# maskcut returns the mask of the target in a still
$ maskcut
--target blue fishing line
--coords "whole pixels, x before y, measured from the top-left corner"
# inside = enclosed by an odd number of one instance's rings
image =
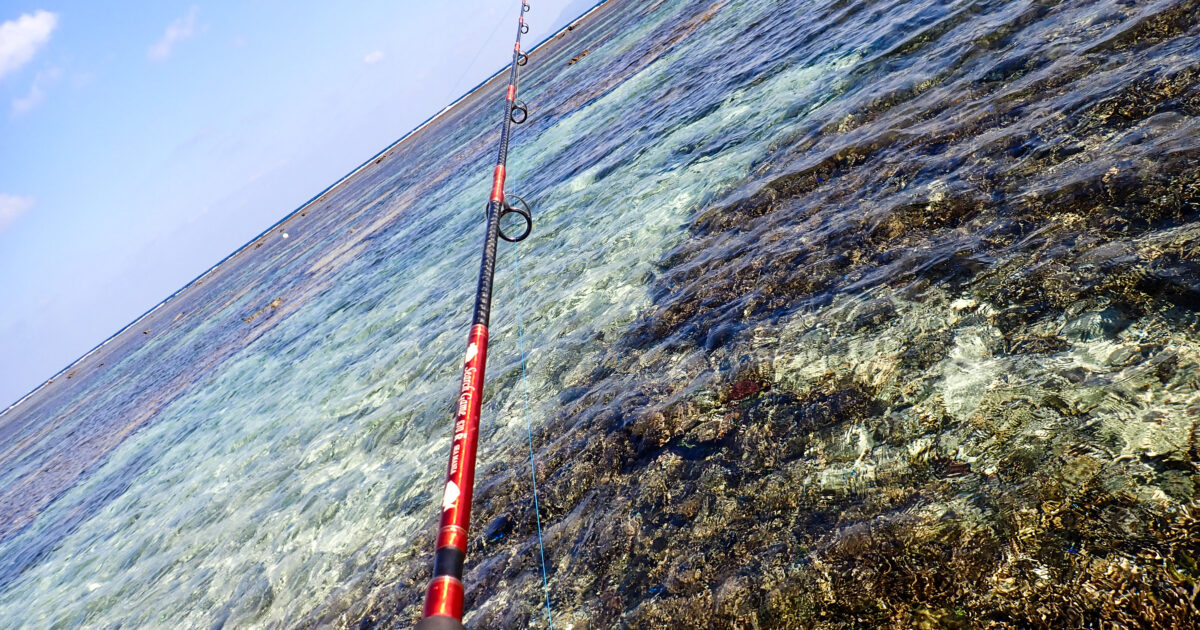
[[[552,612],[544,549],[544,543],[539,508],[536,475],[536,463],[533,444],[532,423],[529,405],[529,396],[526,369],[526,356],[523,338],[522,302],[518,297],[517,304],[517,318],[519,349],[521,360],[521,374],[524,397],[524,410],[526,422],[529,448],[534,509],[537,532],[547,618],[550,630],[553,630]],[[520,279],[520,267],[519,248],[514,248],[515,256],[515,290],[517,295],[521,296]]]

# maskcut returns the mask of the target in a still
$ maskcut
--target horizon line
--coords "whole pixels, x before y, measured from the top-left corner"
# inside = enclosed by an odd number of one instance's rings
[[[189,288],[202,280],[237,255],[303,210],[309,207],[349,180],[376,160],[419,132],[491,82],[510,66],[510,61],[480,82],[470,88],[457,98],[347,173],[243,244],[128,323],[39,384],[0,412],[1,418],[51,383],[128,330],[133,327]],[[574,26],[597,10],[610,0],[599,0],[592,7],[543,39],[525,53],[531,55],[551,40]]]

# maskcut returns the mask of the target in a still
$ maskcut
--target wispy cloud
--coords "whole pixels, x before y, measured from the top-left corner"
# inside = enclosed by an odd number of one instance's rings
[[[199,9],[194,5],[186,16],[177,19],[168,25],[161,39],[150,47],[147,52],[147,57],[153,61],[164,61],[170,57],[176,45],[181,42],[194,36],[197,29],[196,20]]]
[[[57,24],[57,15],[48,11],[40,10],[32,14],[24,14],[16,19],[0,23],[0,79],[22,67],[33,59],[38,50],[47,43]]]
[[[26,96],[17,98],[12,101],[12,114],[18,116],[27,113],[39,105],[45,100],[45,92],[36,80]]]
[[[61,76],[61,70],[57,68],[51,68],[50,70],[39,72],[35,78],[29,92],[26,96],[17,98],[12,101],[12,115],[19,116],[27,113],[42,103],[46,96],[46,88]]]
[[[372,65],[384,59],[385,55],[382,50],[376,50],[366,55],[363,60],[365,64]]]
[[[35,201],[33,197],[26,197],[11,195],[0,193],[0,232],[2,232],[14,221],[20,216],[29,211],[34,205]]]

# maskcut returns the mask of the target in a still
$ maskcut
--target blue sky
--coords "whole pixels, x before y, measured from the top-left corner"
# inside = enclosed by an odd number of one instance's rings
[[[455,0],[436,2],[362,0],[352,3],[298,3],[281,1],[101,3],[81,0],[6,0],[0,8],[0,410],[18,398],[508,62],[520,0]],[[529,44],[542,40],[594,3],[590,0],[531,0]]]

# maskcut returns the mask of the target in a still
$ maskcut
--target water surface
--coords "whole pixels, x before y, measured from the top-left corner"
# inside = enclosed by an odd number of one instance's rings
[[[472,627],[542,627],[515,322],[521,308],[556,627],[1097,627],[1103,621],[1146,627],[1189,627],[1197,618],[1197,462],[1200,458],[1200,290],[1196,246],[1200,231],[1200,29],[1196,2],[617,0],[532,56],[522,91],[534,114],[514,135],[508,184],[535,205],[535,235],[501,250],[475,528],[467,574]],[[419,613],[461,350],[466,335],[501,92],[493,84],[288,220],[0,418],[0,625],[15,627],[408,627]]]

